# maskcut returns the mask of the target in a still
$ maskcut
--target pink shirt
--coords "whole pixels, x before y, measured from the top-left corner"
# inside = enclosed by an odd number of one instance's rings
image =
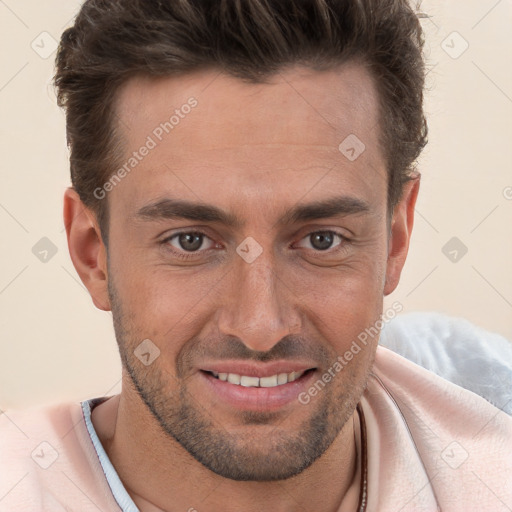
[[[360,401],[367,429],[368,467],[367,512],[430,512],[440,510],[444,512],[512,511],[512,418],[473,393],[451,383],[382,347],[378,347],[375,364],[366,389]],[[90,419],[90,409],[108,397],[102,397],[78,403],[66,403],[21,411],[9,410],[0,417],[0,512],[77,511],[82,512],[115,511],[134,512],[138,510],[123,486],[100,443]]]

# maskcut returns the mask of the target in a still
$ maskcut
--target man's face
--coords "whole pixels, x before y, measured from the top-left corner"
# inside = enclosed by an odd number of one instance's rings
[[[387,183],[385,163],[378,141],[377,95],[369,75],[362,68],[352,64],[336,71],[318,72],[297,68],[274,76],[271,84],[255,85],[212,71],[156,80],[140,78],[129,81],[120,94],[117,113],[126,145],[126,162],[136,150],[139,160],[107,196],[110,208],[108,279],[109,298],[124,367],[143,401],[164,430],[200,462],[221,476],[238,480],[270,480],[290,477],[308,467],[328,448],[352,414],[364,388],[378,339],[373,339],[305,405],[298,398],[330,369],[363,330],[375,324],[382,312],[382,298],[385,293],[388,260]],[[337,147],[352,133],[365,144],[365,151],[354,160],[362,146]],[[161,127],[174,113],[173,129]],[[144,145],[150,148],[144,157],[138,149]]]

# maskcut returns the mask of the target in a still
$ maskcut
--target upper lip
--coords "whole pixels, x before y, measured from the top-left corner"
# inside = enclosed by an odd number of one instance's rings
[[[237,374],[237,375],[257,377],[269,377],[274,375],[283,373],[300,372],[315,368],[314,364],[308,364],[303,362],[285,361],[276,361],[268,363],[262,363],[258,364],[253,362],[233,361],[223,361],[221,362],[205,364],[200,367],[200,370],[208,372]]]

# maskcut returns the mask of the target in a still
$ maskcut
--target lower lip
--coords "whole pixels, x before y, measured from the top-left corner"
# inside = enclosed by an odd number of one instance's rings
[[[307,389],[314,377],[317,371],[309,371],[293,382],[269,388],[261,387],[246,387],[223,381],[206,372],[201,371],[200,375],[207,387],[214,392],[216,398],[229,405],[238,409],[257,411],[270,411],[275,410],[293,402],[298,402],[298,396]]]

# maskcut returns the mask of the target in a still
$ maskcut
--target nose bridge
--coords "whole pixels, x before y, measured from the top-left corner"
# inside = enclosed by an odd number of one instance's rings
[[[240,258],[236,263],[234,271],[231,276],[230,297],[226,302],[220,317],[219,327],[223,334],[235,336],[242,340],[248,348],[258,351],[268,351],[286,335],[297,331],[298,323],[296,313],[290,300],[290,293],[278,277],[274,259],[268,251],[264,251],[257,259],[249,263]]]

